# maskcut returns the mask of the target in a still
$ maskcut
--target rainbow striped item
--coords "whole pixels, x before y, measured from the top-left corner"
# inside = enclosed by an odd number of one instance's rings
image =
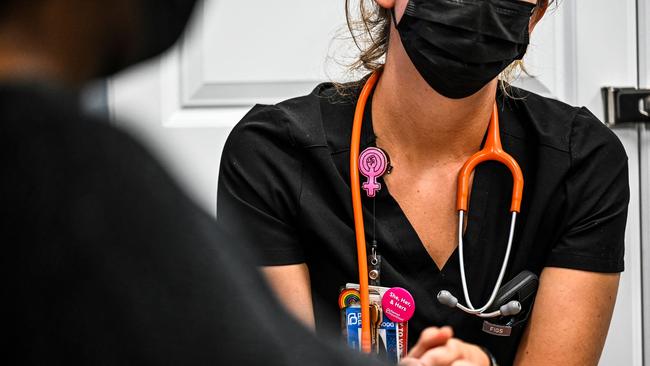
[[[339,305],[340,309],[343,309],[353,305],[360,304],[360,298],[359,291],[355,289],[346,289],[341,291],[339,297]]]

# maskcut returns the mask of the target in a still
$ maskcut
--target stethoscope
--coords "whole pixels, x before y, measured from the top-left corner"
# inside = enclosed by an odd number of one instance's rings
[[[520,211],[522,198],[524,181],[522,172],[516,160],[503,150],[500,138],[498,108],[495,102],[493,109],[484,148],[469,158],[459,172],[457,195],[457,209],[459,214],[458,233],[460,271],[464,296],[467,305],[463,305],[448,291],[444,290],[439,292],[436,296],[439,302],[450,307],[459,309],[466,313],[483,318],[492,318],[500,316],[517,315],[521,310],[521,304],[517,301],[512,301],[502,306],[498,310],[485,313],[493,304],[502,283],[511,251],[517,216]],[[487,303],[477,309],[470,300],[464,265],[463,232],[465,215],[468,210],[468,201],[470,180],[471,174],[477,165],[487,161],[495,161],[505,165],[510,171],[513,177],[513,190],[511,202],[511,221],[507,246],[504,259],[495,286]],[[381,70],[373,73],[366,82],[359,97],[355,110],[350,147],[350,166],[351,188],[359,273],[359,289],[362,325],[361,342],[362,351],[368,353],[371,348],[370,315],[369,282],[365,232],[362,207],[360,176],[359,177],[361,131],[367,100],[374,89],[381,74]]]

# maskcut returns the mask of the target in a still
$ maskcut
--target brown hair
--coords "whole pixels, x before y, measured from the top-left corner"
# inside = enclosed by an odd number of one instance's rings
[[[391,24],[391,17],[390,10],[380,7],[375,0],[346,0],[345,4],[347,24],[352,39],[360,52],[358,57],[348,66],[352,72],[361,70],[374,71],[383,66],[384,60],[388,47]],[[539,0],[531,20],[535,24],[542,18],[549,5],[556,0]],[[508,69],[503,72],[502,78],[510,80],[521,71],[525,71],[522,61],[515,61]]]

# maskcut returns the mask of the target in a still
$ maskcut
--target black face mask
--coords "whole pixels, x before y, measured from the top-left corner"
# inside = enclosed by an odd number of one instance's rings
[[[523,58],[529,42],[529,22],[535,5],[521,0],[410,0],[403,17],[396,26],[403,45],[410,59],[420,74],[434,90],[447,97],[457,99],[467,97],[475,93],[496,77],[514,61]]]

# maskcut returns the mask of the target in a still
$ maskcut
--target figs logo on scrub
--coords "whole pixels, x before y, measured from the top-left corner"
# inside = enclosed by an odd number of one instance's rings
[[[401,323],[408,322],[413,317],[415,309],[415,302],[413,296],[406,290],[402,288],[394,287],[385,292],[382,299],[382,305],[385,314],[392,322]]]

